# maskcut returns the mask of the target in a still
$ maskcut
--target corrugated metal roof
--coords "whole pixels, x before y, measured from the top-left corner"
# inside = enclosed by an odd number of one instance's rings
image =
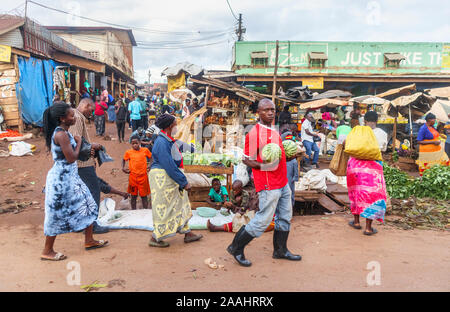
[[[3,14],[1,15],[0,16],[0,35],[6,33],[23,25],[24,23],[24,18],[18,16]]]
[[[256,52],[251,52],[251,58],[268,58],[268,53],[264,51],[254,51]]]
[[[389,61],[399,61],[407,59],[402,54],[398,53],[384,53],[384,57]]]
[[[80,26],[44,26],[48,29],[52,31],[74,32],[80,32],[101,31],[116,31],[125,32],[128,34],[130,41],[131,42],[133,46],[137,46],[137,44],[132,31],[131,29],[126,29],[111,27],[106,27],[88,26],[84,27]]]
[[[309,57],[310,59],[319,60],[326,60],[328,59],[327,55],[323,52],[311,52],[309,53]]]
[[[23,38],[21,33],[19,29],[17,28],[5,33],[0,35],[0,43],[1,45],[5,45],[21,49],[23,49]]]

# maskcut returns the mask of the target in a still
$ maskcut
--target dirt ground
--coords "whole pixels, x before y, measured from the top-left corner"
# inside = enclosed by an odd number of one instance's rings
[[[345,213],[335,215],[295,216],[292,221],[292,228],[288,243],[290,250],[303,255],[303,261],[293,262],[272,259],[272,233],[267,233],[251,242],[245,251],[246,255],[254,264],[249,268],[240,267],[225,250],[234,236],[230,233],[211,233],[207,231],[198,231],[205,236],[201,241],[190,244],[183,244],[182,235],[169,239],[170,248],[160,249],[148,247],[151,232],[134,230],[120,230],[97,236],[98,239],[108,239],[111,245],[100,250],[85,251],[83,247],[83,234],[73,233],[58,236],[54,249],[68,255],[68,259],[61,262],[40,261],[39,257],[43,246],[44,196],[42,192],[47,172],[52,165],[51,157],[46,151],[43,138],[27,141],[37,146],[37,151],[33,156],[0,158],[0,209],[18,202],[18,211],[0,214],[0,291],[83,291],[79,286],[68,283],[74,275],[74,263],[80,265],[80,284],[85,285],[97,281],[111,285],[98,291],[331,291],[450,291],[450,236],[448,232],[417,230],[405,231],[375,223],[379,233],[371,237],[362,235],[362,230],[355,230],[346,225],[351,216]],[[126,190],[128,176],[121,172],[121,157],[129,145],[125,143],[119,144],[117,140],[107,141],[95,137],[93,122],[89,126],[92,141],[102,143],[115,161],[98,167],[98,175],[117,188]],[[373,261],[379,262],[380,285],[368,286],[367,277],[374,270],[367,264]],[[204,260],[211,257],[225,268],[213,270],[204,264]],[[115,124],[106,124],[107,134],[116,139]],[[0,149],[6,149],[7,144],[0,141]],[[120,201],[121,197],[113,196],[116,201]],[[126,138],[131,133],[127,130]]]

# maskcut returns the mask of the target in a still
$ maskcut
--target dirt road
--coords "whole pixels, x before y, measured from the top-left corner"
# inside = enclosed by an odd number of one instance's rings
[[[82,291],[78,285],[69,285],[79,264],[81,285],[89,284],[96,280],[113,286],[99,291],[450,291],[450,236],[448,232],[416,230],[405,231],[386,226],[375,224],[379,231],[377,235],[368,237],[348,226],[349,215],[311,216],[294,217],[288,245],[292,251],[300,253],[304,258],[300,263],[272,259],[272,233],[265,233],[262,237],[252,241],[246,249],[246,256],[254,262],[251,268],[239,267],[225,249],[234,237],[229,233],[213,233],[199,231],[205,236],[200,242],[184,244],[181,236],[169,239],[171,246],[165,249],[151,248],[147,246],[151,233],[146,231],[118,230],[96,237],[110,240],[110,247],[86,252],[83,247],[83,234],[73,233],[58,236],[55,246],[56,250],[65,253],[69,258],[62,262],[46,262],[38,260],[43,244],[44,196],[42,192],[47,172],[52,165],[51,157],[46,152],[42,138],[28,141],[37,145],[38,149],[34,156],[0,158],[0,207],[5,207],[4,201],[22,203],[27,207],[19,213],[0,213],[0,243],[1,247],[0,266],[0,291]],[[95,139],[93,123],[90,127],[91,140],[99,142],[106,146],[108,153],[117,161],[105,164],[98,169],[98,175],[119,189],[126,190],[127,176],[120,171],[120,159],[129,145]],[[368,286],[367,277],[374,269],[368,269],[368,263],[374,261],[379,262],[380,285]],[[204,260],[211,257],[225,268],[214,270],[204,265]],[[115,126],[107,123],[107,133],[115,138]],[[5,149],[6,143],[0,143],[0,149]]]

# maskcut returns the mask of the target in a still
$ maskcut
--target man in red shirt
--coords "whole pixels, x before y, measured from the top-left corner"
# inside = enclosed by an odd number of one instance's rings
[[[270,99],[263,99],[258,104],[258,111],[260,122],[246,135],[243,163],[252,168],[254,179],[254,184],[259,196],[259,210],[251,221],[237,232],[232,243],[226,250],[233,255],[240,265],[245,266],[250,266],[251,262],[244,257],[244,248],[253,238],[261,236],[265,231],[271,222],[275,213],[275,228],[273,240],[274,249],[273,256],[276,259],[301,260],[301,256],[292,254],[287,248],[287,239],[289,234],[292,215],[291,191],[288,184],[286,162],[285,154],[280,135],[272,125],[275,115],[275,105]],[[282,153],[280,160],[270,163],[263,161],[261,153],[264,146],[270,143],[274,143],[280,146]]]

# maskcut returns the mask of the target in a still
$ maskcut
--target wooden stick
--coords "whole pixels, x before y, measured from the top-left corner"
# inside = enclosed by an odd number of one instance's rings
[[[272,102],[274,102],[275,104],[276,88],[277,75],[278,67],[278,63],[279,47],[279,43],[277,39],[276,44],[276,52],[275,65],[274,74],[273,83],[272,98]]]

